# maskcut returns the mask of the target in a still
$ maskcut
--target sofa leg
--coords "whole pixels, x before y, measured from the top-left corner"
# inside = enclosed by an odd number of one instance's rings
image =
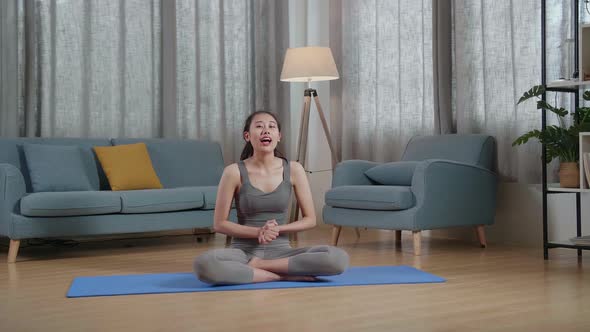
[[[338,226],[334,225],[332,231],[332,240],[331,244],[334,246],[337,246],[340,233],[342,226]]]
[[[20,244],[20,240],[12,240],[11,238],[10,242],[8,255],[7,262],[8,263],[15,263],[19,248]]]
[[[396,245],[401,245],[402,235],[402,231],[400,230],[395,230],[395,241]]]
[[[412,231],[413,235],[413,239],[414,255],[416,256],[420,256],[421,254],[421,231]]]
[[[478,225],[477,227],[476,225],[476,230],[477,236],[481,246],[481,248],[486,248],[487,246],[487,244],[485,234],[485,230],[484,225]]]

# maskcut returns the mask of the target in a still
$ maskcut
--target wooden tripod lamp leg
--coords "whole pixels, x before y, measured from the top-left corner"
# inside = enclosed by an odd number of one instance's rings
[[[342,226],[338,226],[334,225],[333,227],[332,234],[332,239],[331,243],[333,246],[337,246]]]
[[[311,97],[313,96],[314,100],[322,125],[326,139],[330,149],[331,154],[332,172],[334,172],[338,159],[332,141],[328,125],[318,96],[316,90],[312,89],[307,89],[305,93],[299,133],[297,153],[297,162],[298,160],[305,169],[306,165],[306,159],[310,112],[311,104]],[[299,205],[295,198],[295,200],[291,207],[290,218],[289,222],[292,222],[298,219],[299,211]],[[341,227],[334,228],[333,237],[333,242],[337,242]],[[291,241],[297,241],[297,233],[291,233]],[[356,228],[357,236],[360,236],[360,231]]]
[[[307,147],[309,123],[311,100],[311,96],[305,96],[304,101],[303,108],[301,114],[301,118],[298,142],[297,151],[297,160],[305,169]],[[299,205],[295,197],[291,206],[289,222],[292,222],[297,220],[299,216]],[[290,241],[294,242],[298,241],[297,233],[290,233]]]
[[[317,92],[314,97],[315,104],[320,118],[326,139],[330,149],[331,154],[332,168],[333,173],[338,162],[338,158],[334,147],[332,141],[328,125],[320,103],[319,97],[318,97]]]

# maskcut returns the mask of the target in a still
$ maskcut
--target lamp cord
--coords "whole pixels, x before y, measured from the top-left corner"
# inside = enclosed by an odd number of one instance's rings
[[[309,170],[305,170],[306,172],[310,174],[315,173],[321,172],[332,171],[332,169],[326,169],[322,170],[313,171]]]

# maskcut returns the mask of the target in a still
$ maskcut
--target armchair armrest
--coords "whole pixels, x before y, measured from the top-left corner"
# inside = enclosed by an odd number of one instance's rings
[[[360,160],[347,160],[341,162],[337,164],[333,175],[332,183],[332,187],[342,186],[349,185],[373,185],[372,181],[364,174],[365,171],[375,166],[379,165],[379,163],[375,162]]]
[[[10,236],[10,216],[19,200],[26,192],[26,187],[23,175],[18,168],[10,164],[0,163],[0,234]]]
[[[478,166],[449,160],[432,159],[424,161],[417,166],[412,179],[412,190],[416,198],[417,209],[415,223],[416,229],[433,229],[454,226],[492,224],[494,220],[496,200],[497,182],[496,174],[485,168]]]

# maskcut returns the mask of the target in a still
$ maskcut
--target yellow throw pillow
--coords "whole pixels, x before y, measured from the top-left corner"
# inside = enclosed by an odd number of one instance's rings
[[[161,189],[162,185],[154,169],[146,147],[145,143],[130,144],[106,147],[93,147],[107,177],[113,191],[128,190],[151,189]]]

